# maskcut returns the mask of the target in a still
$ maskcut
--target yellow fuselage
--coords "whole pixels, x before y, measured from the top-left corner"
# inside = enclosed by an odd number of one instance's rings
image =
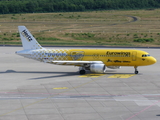
[[[147,52],[138,50],[124,50],[116,49],[118,50],[112,49],[91,49],[48,49],[44,50],[34,50],[39,53],[40,53],[40,57],[38,59],[44,60],[42,59],[48,59],[48,61],[101,61],[107,66],[142,66],[154,64],[156,61],[156,59],[148,54]],[[36,58],[37,60],[37,57]]]

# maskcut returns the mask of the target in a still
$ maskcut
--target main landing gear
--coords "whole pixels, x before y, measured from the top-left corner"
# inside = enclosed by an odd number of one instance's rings
[[[82,67],[80,67],[79,70],[80,75],[84,75],[86,72],[86,70]]]
[[[79,71],[80,75],[83,75],[87,72],[85,70],[81,70]]]
[[[134,66],[135,70],[135,74],[138,74],[139,73],[137,69],[137,66]]]

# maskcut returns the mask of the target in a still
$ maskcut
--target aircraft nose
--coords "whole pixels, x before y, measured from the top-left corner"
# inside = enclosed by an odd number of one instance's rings
[[[153,57],[151,60],[152,64],[156,63],[158,61]]]

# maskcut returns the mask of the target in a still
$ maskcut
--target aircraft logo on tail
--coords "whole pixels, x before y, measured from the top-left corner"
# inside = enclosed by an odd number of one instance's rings
[[[29,35],[28,34],[26,30],[24,30],[20,33],[24,36],[22,37],[25,37],[29,42],[33,40],[31,36]]]

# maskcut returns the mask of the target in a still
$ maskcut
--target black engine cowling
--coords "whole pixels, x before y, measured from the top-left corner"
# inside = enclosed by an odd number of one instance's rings
[[[91,72],[100,73],[104,73],[106,68],[107,67],[103,64],[91,64],[90,66],[90,70]]]

